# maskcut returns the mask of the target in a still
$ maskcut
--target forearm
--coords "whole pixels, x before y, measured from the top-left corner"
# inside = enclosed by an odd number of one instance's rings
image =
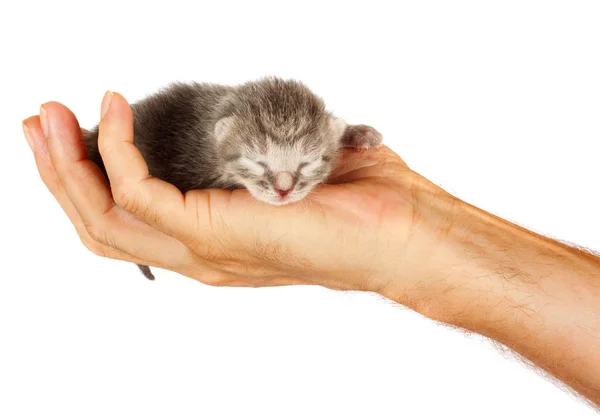
[[[600,406],[600,259],[590,254],[543,237],[471,206],[446,194],[422,192],[415,228],[419,233],[413,244],[418,252],[430,251],[434,257],[429,257],[422,290],[415,290],[414,295],[392,294],[391,298],[421,301],[418,307],[425,315],[487,336],[510,347]]]

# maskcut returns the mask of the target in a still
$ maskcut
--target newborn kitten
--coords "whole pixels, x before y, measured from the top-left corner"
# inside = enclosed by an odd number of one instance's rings
[[[146,161],[151,175],[173,184],[183,192],[194,189],[217,188],[245,188],[257,199],[273,205],[283,205],[301,200],[317,185],[325,181],[333,169],[338,151],[345,146],[363,149],[380,146],[382,135],[371,127],[363,125],[349,125],[326,110],[323,101],[299,81],[267,78],[237,86],[193,83],[176,83],[132,105],[134,120],[134,142]],[[106,173],[98,148],[98,126],[84,137],[90,158]],[[138,265],[148,279],[155,279],[148,267]]]

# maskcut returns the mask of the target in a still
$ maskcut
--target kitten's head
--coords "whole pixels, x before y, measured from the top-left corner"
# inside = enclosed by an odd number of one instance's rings
[[[282,205],[301,200],[317,185],[325,181],[332,170],[346,124],[326,111],[323,102],[300,82],[269,78],[243,85],[230,95],[223,104],[214,131],[218,154],[223,162],[224,177],[226,181],[242,185],[257,199],[275,205]]]

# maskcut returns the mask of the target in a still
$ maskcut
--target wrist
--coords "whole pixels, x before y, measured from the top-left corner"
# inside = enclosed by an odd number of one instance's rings
[[[590,295],[600,294],[600,260],[594,256],[546,238],[477,208],[424,181],[414,190],[415,212],[411,239],[407,242],[404,260],[412,262],[400,266],[384,295],[433,319],[458,326],[503,341],[498,330],[506,326],[507,312],[513,319],[522,315],[524,334],[534,319],[527,316],[527,311],[535,311],[548,304],[563,304],[567,307],[574,304],[582,304],[582,289]]]
[[[479,320],[492,316],[491,307],[500,303],[506,283],[513,281],[512,292],[517,293],[528,286],[518,266],[519,251],[531,245],[532,233],[473,206],[449,194],[440,188],[423,179],[413,187],[414,212],[410,237],[406,242],[402,258],[406,262],[399,265],[387,287],[384,295],[433,319],[478,331],[481,327]]]

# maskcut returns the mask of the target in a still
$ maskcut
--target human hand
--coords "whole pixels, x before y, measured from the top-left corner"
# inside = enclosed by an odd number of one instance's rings
[[[318,188],[301,202],[277,208],[253,199],[246,190],[199,190],[181,194],[177,188],[150,176],[142,156],[133,144],[132,110],[120,94],[107,95],[104,99],[99,144],[112,189],[98,168],[87,158],[77,120],[69,110],[56,102],[43,105],[41,115],[24,120],[24,128],[42,178],[72,222],[85,246],[98,255],[169,269],[212,285],[265,286],[272,285],[315,284],[337,289],[375,291],[432,318],[488,336],[517,351],[597,404],[600,400],[598,376],[598,309],[600,258],[540,236],[458,200],[408,168],[401,158],[385,147],[362,152],[346,151],[329,183]]]
[[[110,181],[110,187],[99,169],[87,158],[78,123],[73,113],[61,104],[51,102],[42,106],[40,116],[33,116],[24,121],[25,133],[32,147],[40,175],[73,224],[86,247],[98,255],[172,270],[211,285],[259,286],[301,284],[316,284],[336,289],[373,291],[383,293],[391,281],[403,279],[407,290],[421,279],[419,263],[413,259],[423,248],[414,241],[416,227],[420,218],[418,199],[423,193],[438,194],[444,193],[407,167],[402,159],[386,147],[361,152],[346,150],[328,185],[322,185],[302,202],[277,208],[255,200],[244,190],[197,190],[182,194],[172,185],[150,176],[145,162],[133,142],[133,119],[130,107],[121,95],[108,93],[103,102],[103,116],[100,125],[99,146]]]

